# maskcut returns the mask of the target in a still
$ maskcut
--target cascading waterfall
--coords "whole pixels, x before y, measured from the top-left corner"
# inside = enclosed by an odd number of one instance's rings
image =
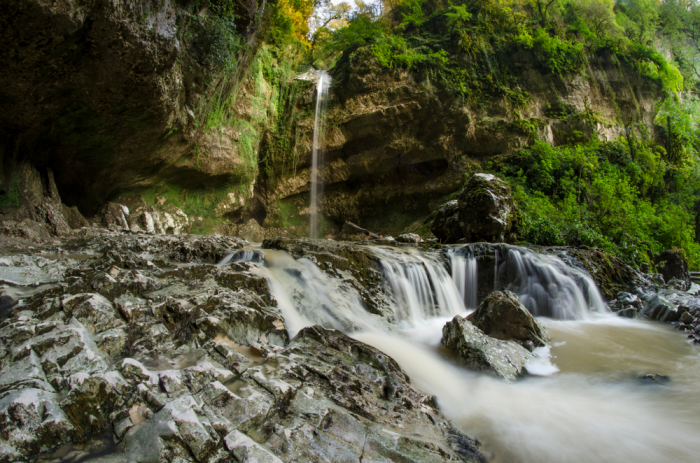
[[[450,266],[444,266],[439,253],[368,246],[381,265],[387,292],[392,295],[395,324],[366,310],[362,300],[343,272],[323,272],[310,258],[295,259],[285,252],[265,250],[264,266],[253,265],[266,275],[291,336],[304,326],[318,324],[344,332],[391,355],[423,391],[436,396],[442,410],[459,426],[482,441],[490,462],[557,463],[564,461],[621,463],[666,461],[695,462],[700,446],[696,436],[700,434],[700,403],[697,385],[700,381],[700,357],[675,333],[665,326],[603,314],[587,318],[582,311],[605,312],[605,307],[590,277],[554,256],[542,255],[521,247],[499,245],[492,248],[452,248],[448,254]],[[512,384],[454,365],[439,349],[442,326],[456,313],[464,314],[471,303],[474,307],[479,288],[487,293],[494,289],[513,289],[533,313],[567,320],[541,319],[555,341],[552,346],[535,350],[550,368],[529,371],[534,375],[554,375],[547,377],[530,377]],[[657,372],[671,375],[674,381],[662,391],[654,387],[640,386],[635,378],[641,372]],[[677,359],[690,359],[690,367]]]
[[[523,303],[533,315],[565,320],[586,318],[590,312],[605,313],[609,311],[591,278],[584,272],[569,266],[556,256],[540,254],[525,248],[505,245],[499,245],[501,249],[494,247],[493,284],[481,297],[485,297],[491,289],[496,290],[505,289],[515,292]],[[474,248],[469,245],[459,248],[453,248],[449,253],[453,278],[463,297],[468,308],[476,308],[478,288],[477,283],[478,275],[488,278],[488,273],[478,271],[478,258],[474,257]]]
[[[452,278],[461,296],[465,306],[470,309],[475,309],[477,306],[478,294],[477,277],[477,261],[472,251],[468,250],[466,255],[458,254],[451,251],[450,256]]]
[[[312,171],[310,201],[310,238],[318,238],[320,232],[319,227],[319,218],[321,198],[323,191],[323,186],[322,181],[319,181],[319,173],[323,166],[323,157],[325,145],[325,116],[327,107],[328,94],[332,77],[325,71],[317,71],[318,78],[317,85],[317,95],[314,124],[312,155]]]
[[[260,263],[264,262],[264,253],[259,250],[237,250],[226,255],[221,261],[217,263],[217,266],[223,266],[233,262],[255,262]]]
[[[366,311],[357,292],[340,279],[330,277],[308,258],[294,259],[288,254],[282,251],[265,251],[265,262],[269,264],[263,271],[268,279],[271,292],[275,298],[284,317],[290,335],[294,335],[303,327],[317,324],[328,328],[337,329],[347,333],[357,331],[367,331],[383,324],[381,318]]]
[[[465,310],[464,306],[460,295],[452,280],[440,263],[415,253],[406,253],[377,248],[372,251],[379,256],[386,282],[396,302],[395,315],[398,320],[414,322],[437,316],[452,316]]]
[[[591,311],[601,313],[609,312],[591,278],[583,272],[568,266],[557,257],[538,254],[524,248],[520,249],[510,248],[507,253],[506,257],[497,270],[498,275],[516,274],[516,278],[509,284],[507,288],[517,293],[522,303],[535,315],[541,315],[550,316],[556,319],[578,319],[585,318]]]

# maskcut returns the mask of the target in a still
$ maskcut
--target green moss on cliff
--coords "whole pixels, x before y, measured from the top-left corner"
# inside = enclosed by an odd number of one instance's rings
[[[629,31],[636,24],[624,14],[624,1],[619,10],[612,1],[564,0],[536,8],[518,1],[471,0],[452,2],[437,0],[404,0],[380,16],[370,10],[359,9],[349,19],[347,26],[325,36],[314,53],[320,62],[328,61],[330,55],[338,58],[334,73],[344,79],[350,71],[363,72],[357,67],[370,56],[385,69],[410,71],[421,80],[438,83],[476,105],[482,104],[495,97],[509,101],[515,110],[523,106],[529,96],[520,90],[519,83],[522,76],[513,66],[513,57],[518,55],[518,60],[530,60],[543,72],[559,75],[578,74],[585,76],[589,69],[588,62],[599,54],[605,54],[634,68],[638,73],[669,91],[678,91],[693,87],[696,80],[693,72],[680,72],[687,60],[675,48],[670,61],[655,48],[654,40],[664,43],[669,40],[672,18],[668,19],[668,27],[660,30],[658,22],[646,26],[651,33],[643,43]],[[649,6],[658,10],[662,6]]]
[[[4,192],[0,193],[0,210],[4,210],[8,209],[12,207],[18,207],[20,202],[20,192],[21,184],[19,178],[13,178],[10,182],[9,188]]]

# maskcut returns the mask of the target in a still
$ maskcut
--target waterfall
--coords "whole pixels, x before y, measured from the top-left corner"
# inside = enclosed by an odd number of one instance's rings
[[[478,302],[487,296],[492,290],[505,289],[515,292],[523,304],[534,315],[566,320],[586,318],[589,312],[606,313],[608,309],[590,276],[578,269],[569,266],[556,256],[537,253],[525,248],[503,245],[487,247],[488,251],[493,253],[493,272],[490,263],[491,255],[481,255],[475,258],[474,247],[483,245],[470,245],[449,250],[453,278],[463,297],[468,308],[475,308]],[[478,265],[487,265],[483,272],[479,271]],[[485,278],[484,282],[478,281],[478,277]]]
[[[475,309],[478,303],[477,268],[477,261],[472,251],[468,250],[466,256],[452,252],[450,254],[452,278],[455,284],[458,289],[466,308]]]
[[[440,263],[421,254],[378,248],[372,248],[373,252],[379,257],[388,291],[392,294],[396,302],[395,313],[397,320],[414,322],[437,316],[452,316],[465,310],[462,298],[452,279]]]
[[[375,284],[376,280],[321,260],[311,253],[308,258],[295,259],[284,251],[264,250],[264,262],[251,264],[250,269],[264,273],[292,338],[302,327],[317,324],[343,332],[378,349],[395,359],[418,388],[436,397],[439,407],[456,425],[478,438],[494,462],[526,463],[662,461],[695,462],[699,451],[700,413],[698,406],[700,359],[694,346],[688,346],[679,334],[659,324],[613,316],[585,317],[586,312],[607,312],[589,274],[566,264],[561,258],[514,246],[480,244],[450,248],[448,252],[373,246],[367,246],[368,260],[361,265],[378,265],[383,275],[388,306],[377,313],[368,312],[355,284]],[[457,313],[464,314],[466,300],[472,306],[495,288],[514,290],[533,314],[573,320],[540,319],[554,339],[553,346],[537,349],[537,369],[531,361],[527,367],[531,377],[509,384],[482,372],[466,370],[445,355],[440,343],[444,324]],[[675,378],[670,386],[642,386],[638,379],[639,372],[657,371]]]
[[[366,310],[360,297],[354,289],[342,279],[332,278],[312,261],[306,258],[295,259],[285,252],[265,250],[266,267],[262,270],[268,280],[269,287],[284,317],[290,335],[295,335],[301,328],[315,324],[345,332],[366,331],[383,324],[383,320],[379,316],[371,314]]]
[[[323,167],[323,153],[325,145],[325,115],[327,107],[328,93],[331,81],[330,75],[325,71],[317,71],[318,78],[317,85],[317,95],[315,112],[312,153],[312,171],[310,201],[310,238],[318,238],[319,234],[319,216],[321,200],[323,189],[322,178],[319,182],[319,172]]]
[[[253,262],[260,263],[264,262],[264,253],[259,250],[237,250],[237,251],[229,253],[219,262],[215,265],[221,267],[234,262]]]
[[[556,319],[584,319],[590,311],[603,313],[609,311],[590,276],[581,271],[568,266],[560,258],[535,253],[526,249],[520,249],[510,248],[506,254],[506,258],[499,267],[497,271],[499,276],[507,273],[516,274],[515,278],[507,287],[517,293],[522,303],[535,315],[543,315],[552,317]]]

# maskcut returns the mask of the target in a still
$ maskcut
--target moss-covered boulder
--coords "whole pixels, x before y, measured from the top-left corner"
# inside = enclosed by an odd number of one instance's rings
[[[550,342],[550,338],[544,326],[538,322],[520,302],[516,294],[508,290],[492,292],[467,319],[489,336],[504,340],[512,340],[530,349],[543,346]]]
[[[484,240],[490,242],[503,242],[512,227],[515,210],[515,206],[509,187],[501,180],[491,174],[477,173],[471,177],[460,194],[458,200],[459,218],[463,233],[468,241],[477,241]]]

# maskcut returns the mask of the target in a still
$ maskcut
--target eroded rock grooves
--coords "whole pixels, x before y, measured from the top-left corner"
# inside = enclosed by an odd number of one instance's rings
[[[213,236],[169,236],[123,233],[83,229],[56,246],[24,251],[26,255],[1,258],[0,268],[4,282],[27,292],[0,325],[0,462],[31,459],[66,442],[86,440],[107,431],[119,442],[114,452],[93,461],[144,461],[417,461],[484,461],[473,440],[461,433],[435,407],[434,398],[419,391],[395,361],[378,350],[335,331],[315,326],[304,329],[291,341],[266,281],[251,262],[232,262],[245,242],[236,238]],[[228,256],[230,264],[212,265]]]

